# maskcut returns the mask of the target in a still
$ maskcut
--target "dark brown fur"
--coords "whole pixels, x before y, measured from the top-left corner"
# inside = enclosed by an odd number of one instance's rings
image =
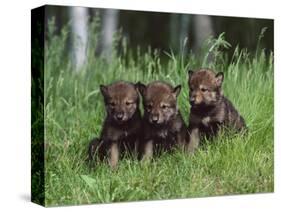
[[[156,81],[147,85],[147,86],[141,83],[138,83],[138,88],[142,96],[144,108],[143,127],[143,135],[141,141],[141,150],[143,158],[151,158],[153,154],[159,151],[169,151],[177,145],[184,146],[186,142],[185,140],[186,136],[187,128],[178,109],[177,104],[177,97],[179,94],[182,86],[177,86],[174,88],[170,85],[164,82]]]
[[[210,137],[217,134],[219,130],[222,126],[233,129],[238,132],[239,132],[246,128],[245,122],[243,118],[237,111],[229,100],[224,96],[222,91],[223,73],[221,72],[217,74],[209,69],[201,69],[194,72],[189,70],[188,75],[188,80],[191,109],[190,113],[188,130],[190,135],[189,143],[188,148],[191,153],[196,149],[199,144],[200,137],[203,135],[207,137]]]
[[[131,83],[120,81],[107,86],[101,85],[100,88],[102,94],[104,98],[105,105],[107,114],[103,126],[100,138],[92,140],[89,146],[89,156],[92,160],[95,154],[96,154],[98,158],[102,160],[108,155],[109,163],[112,168],[116,168],[120,155],[126,152],[130,153],[134,153],[137,149],[139,138],[140,131],[141,127],[141,116],[139,108],[139,95],[137,89],[135,85]]]

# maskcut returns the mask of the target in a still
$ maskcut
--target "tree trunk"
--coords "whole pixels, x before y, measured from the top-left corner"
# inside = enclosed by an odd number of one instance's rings
[[[74,62],[76,67],[76,71],[79,71],[81,67],[85,64],[86,60],[86,48],[88,36],[88,9],[84,7],[71,7],[70,12],[71,20],[72,40],[72,54],[74,58]]]
[[[111,59],[112,52],[113,48],[114,34],[117,30],[118,18],[119,11],[118,10],[106,9],[103,14],[102,36],[101,45],[101,51],[104,56],[109,60]]]
[[[198,51],[202,46],[205,40],[211,36],[215,35],[214,34],[212,24],[211,17],[206,15],[195,15],[193,20],[194,32],[194,38],[195,36],[194,43],[194,47],[195,51]]]

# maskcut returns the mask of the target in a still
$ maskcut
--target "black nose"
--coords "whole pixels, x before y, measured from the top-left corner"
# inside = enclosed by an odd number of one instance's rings
[[[195,100],[195,98],[194,97],[190,97],[190,104],[194,104]]]
[[[159,118],[157,115],[153,115],[152,117],[152,121],[153,123],[157,123]]]
[[[116,117],[119,121],[123,119],[124,115],[121,111],[120,113],[117,113]]]

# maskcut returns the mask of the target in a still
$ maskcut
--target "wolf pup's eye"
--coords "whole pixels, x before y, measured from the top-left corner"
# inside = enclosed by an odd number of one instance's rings
[[[202,93],[203,92],[207,92],[209,90],[205,88],[201,88]]]
[[[166,109],[170,106],[166,105],[162,104],[164,105],[161,105],[161,108],[165,110]]]
[[[110,107],[115,107],[115,103],[113,102],[109,102]]]
[[[133,104],[133,102],[127,101],[125,102],[126,106],[131,106],[129,105]]]

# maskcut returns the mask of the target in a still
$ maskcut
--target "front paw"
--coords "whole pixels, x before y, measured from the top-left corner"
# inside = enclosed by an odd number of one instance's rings
[[[109,153],[109,164],[111,168],[111,169],[116,170],[119,158],[119,149],[117,143],[113,143],[110,148]]]
[[[191,130],[189,139],[188,148],[188,152],[191,154],[193,154],[198,147],[199,145],[200,140],[199,133],[199,129],[197,128],[195,128]]]
[[[142,161],[146,161],[151,159],[153,156],[153,141],[151,140],[147,142],[144,147],[144,152],[143,156]]]

